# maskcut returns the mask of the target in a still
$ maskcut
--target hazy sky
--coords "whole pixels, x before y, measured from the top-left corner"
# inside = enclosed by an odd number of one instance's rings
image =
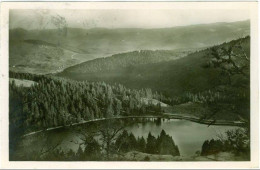
[[[158,28],[179,26],[188,25],[211,23],[220,22],[232,22],[237,21],[246,20],[250,18],[249,11],[245,10],[214,10],[209,10],[11,10],[9,20],[10,18],[10,28],[15,28],[19,27],[27,29],[34,29],[53,28],[58,27],[57,21],[61,21],[59,25],[67,25],[68,27],[87,28],[99,27],[114,28]]]

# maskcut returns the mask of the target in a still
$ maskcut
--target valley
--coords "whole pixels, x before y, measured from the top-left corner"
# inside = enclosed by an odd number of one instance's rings
[[[9,36],[9,152],[10,160],[37,161],[207,161],[212,160],[216,161],[245,160],[250,159],[250,48],[250,20],[232,22],[220,22],[209,24],[202,24],[164,28],[101,28],[97,27],[88,29],[68,27],[61,29],[36,29],[28,30],[21,28],[9,29]],[[231,143],[237,140],[239,144]]]
[[[151,29],[125,28],[118,29],[96,28],[89,29],[69,28],[68,27],[66,35],[61,34],[58,29],[30,30],[26,30],[21,28],[11,29],[9,33],[10,39],[10,70],[14,71],[35,73],[40,74],[44,74],[58,72],[71,66],[90,60],[109,56],[120,53],[124,53],[132,51],[147,50],[170,50],[193,51],[230,41],[239,37],[249,35],[249,28],[250,24],[248,20],[243,21],[228,23],[220,23],[195,25],[169,28]],[[72,54],[77,54],[75,58],[71,58]]]

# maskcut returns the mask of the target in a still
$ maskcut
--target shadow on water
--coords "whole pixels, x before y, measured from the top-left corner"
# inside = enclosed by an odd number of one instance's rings
[[[146,142],[149,133],[157,139],[163,129],[173,140],[178,147],[181,156],[191,156],[195,154],[195,152],[200,151],[203,143],[206,140],[214,138],[228,130],[236,129],[238,127],[230,126],[209,126],[185,120],[168,119],[160,118],[130,118],[128,119],[104,120],[105,121],[92,122],[76,126],[63,128],[51,131],[49,131],[26,137],[20,141],[20,142],[15,153],[15,158],[19,160],[30,159],[23,155],[38,155],[39,157],[52,150],[58,149],[65,153],[71,152],[76,152],[79,150],[79,146],[84,146],[89,138],[97,140],[101,148],[101,152],[106,152],[106,149],[111,150],[113,149],[112,143],[116,141],[116,136],[120,135],[125,129],[129,134],[133,134],[136,139],[144,138]],[[107,142],[111,142],[111,148],[107,148]],[[114,137],[109,141],[106,139]]]

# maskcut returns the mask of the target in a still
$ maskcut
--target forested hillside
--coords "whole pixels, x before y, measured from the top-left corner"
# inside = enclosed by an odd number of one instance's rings
[[[125,53],[116,54],[109,57],[96,59],[86,62],[74,66],[64,70],[62,74],[85,73],[92,73],[102,71],[107,71],[116,70],[122,68],[133,67],[139,65],[149,64],[156,63],[164,61],[168,61],[178,59],[190,53],[189,51],[181,51],[157,50],[153,51],[149,50],[139,50],[141,51],[136,51]]]
[[[92,120],[98,118],[108,118],[118,116],[153,114],[160,114],[162,111],[161,106],[143,102],[142,98],[161,98],[161,94],[153,93],[150,89],[136,90],[130,90],[119,84],[112,86],[102,82],[92,83],[87,81],[79,82],[46,76],[39,76],[28,74],[12,73],[11,71],[10,76],[19,79],[27,79],[38,82],[30,87],[17,86],[14,82],[10,82],[10,129],[18,130],[23,130],[23,133],[53,127],[72,124],[86,120]]]
[[[92,62],[88,62],[81,65],[79,67],[75,66],[57,76],[65,77],[76,80],[85,80],[97,82],[104,81],[111,84],[120,83],[129,88],[135,89],[150,88],[163,94],[168,97],[161,98],[160,100],[171,105],[177,105],[189,102],[193,102],[186,105],[182,105],[174,107],[175,113],[185,113],[194,114],[200,116],[203,112],[208,113],[215,113],[219,112],[217,119],[238,119],[240,116],[248,119],[249,115],[249,100],[250,96],[249,91],[250,65],[250,37],[247,36],[233,41],[192,53],[184,57],[170,61],[163,61],[156,63],[148,64],[125,66],[119,62],[115,62],[114,57],[103,59],[107,62],[100,61],[102,68],[97,64],[98,60],[92,65]],[[83,66],[93,67],[93,71],[87,72],[88,68]],[[133,59],[138,61],[138,57],[131,56]],[[113,69],[108,69],[111,64]]]
[[[242,46],[249,57],[250,45],[250,37],[239,39],[217,46],[196,52],[190,54],[184,57],[171,61],[162,61],[172,56],[166,51],[149,51],[149,57],[146,57],[146,50],[142,53],[137,52],[120,54],[113,57],[91,61],[69,68],[57,76],[65,77],[76,80],[100,81],[104,81],[108,83],[120,83],[130,88],[135,88],[139,89],[146,88],[150,88],[153,90],[159,91],[172,97],[178,95],[182,95],[186,92],[196,93],[211,89],[222,84],[227,80],[227,75],[221,75],[221,70],[217,68],[211,67],[206,69],[210,59],[211,48],[227,48],[241,41]],[[153,56],[157,56],[156,58],[158,62],[154,63],[145,64],[147,60],[150,62],[150,56],[153,62]],[[132,61],[134,64],[124,65],[125,61]],[[120,56],[122,60],[116,58]],[[145,63],[141,65],[135,63]],[[147,59],[148,59],[142,62],[142,59]],[[162,59],[159,59],[161,55]]]
[[[139,50],[174,50],[178,49],[187,50],[191,50],[203,48],[222,43],[226,41],[230,41],[240,36],[245,36],[250,34],[250,22],[248,21],[242,21],[230,23],[220,23],[197,25],[168,28],[150,29],[124,28],[115,29],[97,28],[90,29],[66,28],[66,34],[61,34],[59,29],[39,30],[26,30],[18,28],[9,31],[9,36],[10,70],[23,72],[38,73],[49,73],[62,70],[67,67],[96,58],[105,57],[120,53]]]

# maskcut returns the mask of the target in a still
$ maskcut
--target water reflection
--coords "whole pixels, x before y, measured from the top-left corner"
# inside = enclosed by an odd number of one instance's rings
[[[164,129],[166,133],[173,137],[173,138],[175,142],[179,147],[181,155],[193,155],[196,151],[201,150],[201,147],[204,141],[208,139],[217,138],[217,135],[223,133],[228,130],[235,129],[238,127],[230,126],[215,126],[213,125],[208,127],[207,125],[197,123],[188,121],[186,120],[175,120],[173,119],[169,120],[165,119],[167,120],[162,121],[160,125],[158,127],[158,124],[154,122],[138,123],[127,127],[126,129],[131,132],[137,137],[139,137],[143,136],[147,137],[147,136],[150,131],[153,135],[158,136],[160,133],[162,129]]]
[[[125,129],[130,133],[133,133],[136,138],[141,137],[147,138],[149,131],[153,136],[157,137],[160,133],[163,130],[172,137],[175,143],[179,148],[180,154],[184,156],[189,156],[194,155],[196,151],[201,150],[202,145],[204,141],[209,139],[216,138],[218,134],[224,133],[225,131],[237,128],[233,126],[209,126],[192,122],[186,120],[162,119],[138,119],[135,118],[131,119],[123,119],[106,122],[107,123],[117,124],[124,125]],[[79,134],[75,133],[75,128],[79,128],[84,131],[94,131],[99,129],[100,125],[105,123],[104,120],[99,122],[95,122],[82,125],[76,127],[72,127],[46,132],[48,137],[50,141],[61,141],[58,147],[65,151],[72,149],[73,151],[77,151],[81,140]],[[40,150],[43,145],[45,140],[40,139],[47,135],[39,134],[40,135],[31,136],[24,138],[21,143],[19,152],[21,153],[28,148],[32,150]],[[95,138],[98,139],[98,137]]]

